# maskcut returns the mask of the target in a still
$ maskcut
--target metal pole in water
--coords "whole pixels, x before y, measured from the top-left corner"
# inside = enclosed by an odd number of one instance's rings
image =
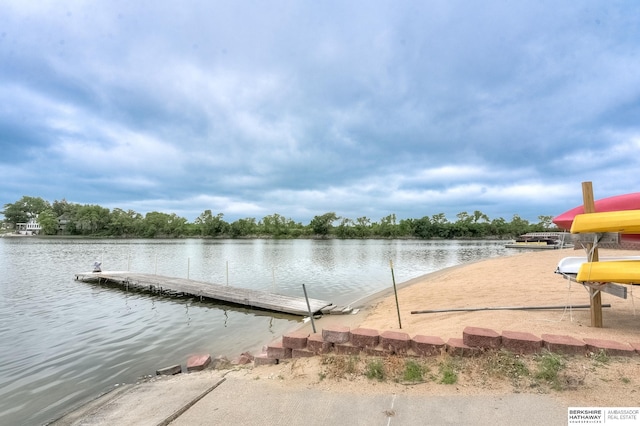
[[[311,321],[313,332],[314,333],[316,333],[315,323],[314,322],[313,314],[311,311],[306,289],[305,284],[302,284],[303,289],[308,309],[309,316]]]
[[[188,257],[188,266],[187,275],[187,279],[189,279],[190,273],[190,257]]]
[[[227,259],[226,264],[226,284],[228,287],[229,283],[229,263]]]
[[[155,255],[155,267],[154,274],[157,275],[157,252]]]
[[[400,313],[397,291],[394,273],[392,260],[390,258],[390,265],[393,283],[394,292],[395,296],[395,300],[397,309],[398,320],[399,324],[399,328],[402,329]]]
[[[130,271],[130,253],[128,253],[127,271]]]

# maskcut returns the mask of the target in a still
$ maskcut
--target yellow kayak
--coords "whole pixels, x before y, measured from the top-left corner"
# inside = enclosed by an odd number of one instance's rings
[[[571,233],[589,233],[610,232],[626,234],[640,234],[640,210],[626,210],[620,211],[593,213],[576,215],[571,226]]]
[[[625,284],[640,284],[640,260],[618,260],[620,261],[586,262],[581,265],[576,277],[576,281],[581,282],[609,282]]]

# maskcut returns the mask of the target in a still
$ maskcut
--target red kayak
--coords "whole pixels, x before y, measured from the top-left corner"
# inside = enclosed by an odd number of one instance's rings
[[[606,212],[630,210],[640,210],[640,192],[599,199],[595,201],[595,212]],[[584,206],[581,205],[563,213],[553,219],[553,223],[557,225],[560,229],[570,230],[574,219],[576,215],[584,213]],[[620,235],[622,240],[631,240],[636,241],[640,240],[640,235],[635,234]]]

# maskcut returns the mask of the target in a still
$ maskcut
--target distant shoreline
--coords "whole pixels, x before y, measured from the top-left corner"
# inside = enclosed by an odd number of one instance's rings
[[[384,241],[395,240],[418,241],[508,241],[514,239],[509,236],[473,237],[445,238],[438,237],[430,238],[420,238],[412,236],[382,237],[377,236],[344,238],[333,236],[320,237],[316,236],[278,237],[263,235],[233,237],[229,236],[158,236],[152,237],[130,236],[111,236],[89,235],[31,235],[17,234],[14,232],[0,233],[0,237],[26,237],[42,239],[80,239],[131,240],[178,240],[185,239],[208,240],[306,240],[329,241],[334,240],[347,241],[360,241],[377,240]]]

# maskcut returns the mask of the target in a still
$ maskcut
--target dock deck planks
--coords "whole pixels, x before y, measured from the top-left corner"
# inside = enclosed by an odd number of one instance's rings
[[[308,316],[308,307],[304,297],[295,297],[254,290],[221,285],[187,279],[150,274],[115,271],[111,272],[106,271],[98,273],[89,272],[74,274],[77,281],[115,284],[126,289],[132,288],[138,290],[176,296],[189,296],[241,305],[247,307],[304,316]],[[309,298],[309,304],[312,312],[316,313],[327,307],[333,305],[329,302]]]

